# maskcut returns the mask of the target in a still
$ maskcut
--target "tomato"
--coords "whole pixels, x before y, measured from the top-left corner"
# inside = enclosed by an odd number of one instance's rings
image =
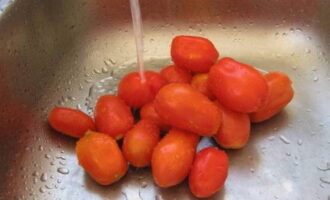
[[[234,111],[231,110],[223,106],[218,103],[216,103],[220,108],[222,111],[222,124],[219,129],[217,135],[214,136],[219,145],[224,148],[232,149],[236,149],[241,148],[246,145],[248,141],[250,133],[250,122],[249,115],[245,113],[241,113]]]
[[[266,101],[266,104],[256,112],[250,114],[250,120],[253,122],[260,122],[268,119],[275,115],[283,109],[292,99],[294,95],[294,93],[293,89],[291,85],[292,83],[290,79],[287,75],[280,72],[271,72],[265,75],[265,76],[269,89],[269,94]]]
[[[205,38],[192,36],[178,36],[173,39],[171,46],[171,54],[172,60],[177,66],[185,68],[194,72],[208,72],[210,68],[216,61],[219,56],[218,52],[212,43],[212,42]]]
[[[152,102],[155,96],[158,92],[161,87],[167,84],[166,80],[161,77],[160,74],[152,71],[145,71],[145,81],[141,81],[140,75],[136,72],[133,72],[126,75],[122,79],[119,84],[118,91],[118,96],[124,100],[128,106],[135,108],[139,108],[147,103]]]
[[[202,73],[194,75],[191,81],[191,86],[209,98],[209,99],[213,100],[217,99],[216,98],[210,90],[208,86],[208,74],[206,73]]]
[[[57,131],[70,136],[72,137],[79,138],[83,136],[84,136],[85,132],[89,130],[95,130],[95,125],[92,118],[90,117],[86,114],[79,110],[68,108],[61,107],[57,107],[52,109],[48,117],[48,121],[51,127],[55,129]]]
[[[146,120],[141,120],[129,131],[126,134],[123,141],[123,153],[125,157],[133,166],[138,167],[145,167],[150,165],[152,153],[154,148],[160,140],[160,132],[157,126],[153,122]]]
[[[113,183],[117,181],[125,175],[127,171],[128,167],[127,163],[115,140],[111,137],[105,134],[96,132],[90,131],[76,143],[76,152],[79,163],[96,182],[102,185],[108,185]]]
[[[218,107],[205,96],[200,93],[187,84],[177,83],[173,83],[165,86],[160,90],[155,99],[154,104],[156,111],[164,122],[174,127],[190,131],[198,134],[204,136],[210,136],[215,135],[221,123],[221,113]]]
[[[152,163],[151,163],[153,178],[157,185],[164,188],[176,185],[183,181],[188,174],[192,165],[195,153],[195,150],[199,140],[199,136],[193,133],[176,129],[171,129],[169,133],[157,144],[152,155]]]
[[[140,118],[143,119],[149,120],[156,124],[159,128],[161,130],[165,131],[169,129],[169,125],[165,124],[161,118],[160,118],[158,114],[155,110],[154,103],[152,102],[147,104],[146,104],[141,108],[140,113]]]
[[[204,198],[209,197],[221,189],[225,182],[227,177],[228,173],[229,162],[227,154],[225,152],[213,147],[209,147],[204,149],[197,153],[189,175],[189,187],[191,191],[196,197],[200,198]]]
[[[133,127],[134,123],[134,119],[131,111],[129,107],[125,104],[123,100],[116,96],[112,95],[104,95],[99,98],[96,104],[95,111],[94,111],[96,127],[98,131],[109,135],[117,139],[121,139],[127,131]]]
[[[160,71],[160,75],[169,83],[190,83],[191,78],[192,78],[190,73],[187,69],[173,65],[171,65],[164,68]]]
[[[267,97],[268,93],[268,86],[266,81],[262,74],[251,66],[238,62],[231,58],[223,58],[210,69],[208,83],[210,88],[212,92],[217,98],[220,103],[234,111],[246,113],[254,112],[263,106]]]

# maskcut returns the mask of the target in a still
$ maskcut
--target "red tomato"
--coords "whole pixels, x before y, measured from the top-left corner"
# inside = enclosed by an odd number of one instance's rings
[[[293,89],[291,85],[292,83],[290,79],[287,75],[280,72],[271,72],[265,75],[265,76],[269,89],[269,94],[266,101],[266,104],[256,112],[250,114],[250,118],[252,122],[260,122],[268,119],[275,115],[283,109],[292,99],[294,95],[294,93]]]
[[[124,158],[121,151],[116,142],[113,138],[105,134],[90,131],[76,143],[76,152],[79,163],[96,182],[102,185],[108,185],[113,183],[117,181],[125,175],[128,167],[127,162]]]
[[[232,149],[236,149],[241,148],[246,145],[248,141],[250,133],[250,122],[249,115],[245,113],[241,113],[233,111],[221,105],[217,102],[216,104],[219,106],[222,111],[222,124],[219,129],[217,135],[215,135],[215,137],[219,145],[224,148]]]
[[[188,174],[192,165],[195,153],[195,150],[199,140],[199,136],[193,133],[188,132],[176,129],[172,129],[156,146],[152,155],[152,162],[151,164],[153,177],[157,185],[164,188],[176,185],[183,181]]]
[[[196,133],[203,136],[210,136],[215,135],[221,123],[221,112],[218,107],[205,96],[200,93],[187,84],[177,83],[173,83],[163,87],[159,92],[156,97],[154,103],[155,109],[156,111],[164,122],[169,125]]]
[[[59,107],[57,107],[52,109],[48,117],[48,121],[51,127],[55,129],[57,131],[70,136],[73,137],[79,138],[83,136],[88,130],[95,130],[95,126],[93,121],[91,117],[84,113],[79,110],[67,108]]]
[[[122,79],[119,84],[118,91],[118,96],[124,100],[129,107],[137,108],[141,107],[147,103],[152,102],[156,94],[158,93],[159,89],[167,83],[160,75],[161,74],[151,71],[145,71],[145,77],[146,81],[142,82],[138,72],[133,72],[126,75]]]
[[[212,42],[205,38],[200,37],[188,36],[178,36],[173,39],[171,46],[171,56],[173,61],[177,66],[187,68],[185,69],[191,70],[195,72],[208,72],[210,68],[216,61],[219,56],[218,52],[212,43]]]
[[[190,73],[187,69],[173,65],[171,65],[164,68],[160,71],[160,75],[169,83],[190,83],[191,78],[191,74]]]
[[[191,86],[206,96],[210,99],[212,100],[216,99],[216,98],[210,90],[208,86],[208,74],[206,73],[202,73],[194,75],[191,81]]]
[[[97,130],[101,132],[109,135],[113,137],[118,140],[122,138],[126,132],[132,128],[134,124],[134,119],[130,109],[119,97],[112,95],[104,95],[99,98],[96,104],[95,111],[94,110],[95,120]]]
[[[141,120],[129,131],[126,134],[123,141],[123,153],[125,157],[133,166],[138,167],[145,167],[151,164],[151,158],[153,150],[159,141],[160,137],[160,133],[158,128],[153,122],[146,120]]]
[[[189,187],[191,191],[196,197],[200,198],[204,198],[209,197],[221,189],[224,184],[227,177],[229,164],[228,157],[225,152],[213,147],[209,147],[204,149],[197,153],[192,167],[189,176]]]
[[[166,125],[155,110],[154,103],[152,102],[147,104],[146,104],[141,108],[140,113],[140,118],[142,119],[149,120],[156,124],[159,128],[161,130],[165,131],[169,129],[169,125]]]
[[[209,77],[208,82],[210,88],[213,93],[217,98],[221,104],[235,111],[240,112],[246,113],[253,112],[257,111],[260,107],[264,105],[266,99],[268,94],[268,87],[265,79],[261,73],[252,67],[248,65],[238,62],[231,58],[223,58],[216,64],[212,67],[209,73]]]

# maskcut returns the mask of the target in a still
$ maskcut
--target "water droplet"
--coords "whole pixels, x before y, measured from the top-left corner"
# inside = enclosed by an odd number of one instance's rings
[[[298,145],[302,145],[303,143],[304,142],[300,139],[298,139],[297,143]]]
[[[330,184],[330,177],[320,177],[320,181],[326,184]]]
[[[36,178],[34,178],[33,181],[34,184],[38,182],[38,179]]]
[[[318,166],[317,168],[322,171],[326,171],[330,170],[330,162],[327,162],[326,167],[320,167]]]
[[[325,124],[320,122],[319,125],[319,126],[323,127],[324,125]]]
[[[103,67],[102,69],[102,73],[107,73],[109,71],[107,67]]]
[[[85,79],[86,84],[87,83],[90,83],[94,81],[90,79]]]
[[[56,158],[61,160],[65,160],[67,159],[62,156],[56,156]]]
[[[44,188],[43,186],[39,188],[39,190],[41,193],[45,193],[46,192],[46,188]]]
[[[101,74],[103,72],[100,70],[95,68],[94,70],[93,68],[93,72],[96,74]]]
[[[297,167],[299,163],[296,159],[294,162],[295,167],[296,165]]]
[[[66,162],[64,161],[59,161],[59,164],[65,166],[66,164]]]
[[[297,69],[297,66],[292,66],[292,69],[295,70]]]
[[[291,156],[291,153],[287,152],[286,154],[287,156]]]
[[[155,200],[164,200],[162,196],[159,194],[155,196]]]
[[[32,173],[32,176],[39,176],[39,172],[35,171]]]
[[[51,185],[45,185],[45,188],[49,189],[53,189],[54,187]]]
[[[276,127],[272,129],[274,130],[272,131],[278,131],[278,128]]]
[[[61,184],[60,183],[63,181],[61,179],[57,179],[57,183]]]
[[[80,104],[77,104],[76,107],[76,109],[81,110],[82,110],[82,108]]]
[[[312,53],[311,52],[311,51],[312,50],[308,49],[304,51],[308,54]]]
[[[46,182],[48,179],[48,175],[46,173],[42,173],[40,179],[42,182]]]
[[[255,172],[255,169],[254,168],[250,168],[250,172],[253,173]]]
[[[75,101],[77,99],[75,97],[71,96],[70,96],[67,98],[71,101]]]
[[[70,171],[68,171],[70,170],[64,167],[60,167],[57,169],[57,173],[58,172],[62,174],[69,174]]]
[[[53,161],[49,163],[51,164],[50,165],[54,166],[55,164],[55,162]]]
[[[146,181],[142,181],[141,184],[142,189],[143,188],[147,187],[148,183]]]
[[[44,149],[42,145],[39,145],[39,149],[38,147],[39,151],[43,151]]]
[[[82,84],[79,84],[79,90],[83,90],[84,88]]]
[[[268,137],[269,142],[270,141],[272,141],[276,138],[273,136],[272,136]]]
[[[280,138],[281,141],[286,144],[290,144],[290,140],[285,137],[286,136],[281,135]]]
[[[319,80],[318,76],[315,76],[313,79],[314,83],[315,82]]]

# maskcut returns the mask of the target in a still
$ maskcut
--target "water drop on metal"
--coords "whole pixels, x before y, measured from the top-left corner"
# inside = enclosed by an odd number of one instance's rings
[[[39,192],[44,193],[46,192],[46,188],[44,188],[43,186],[39,188]]]
[[[286,144],[290,144],[291,143],[290,140],[285,137],[286,136],[281,135],[280,138],[281,141]]]
[[[298,139],[297,143],[300,147],[303,143],[304,142],[300,139]]]
[[[48,175],[46,173],[42,173],[40,179],[42,182],[46,182],[48,179]]]
[[[318,76],[315,76],[313,79],[314,82],[317,82],[319,80]]]
[[[64,175],[69,174],[70,171],[68,171],[70,170],[64,167],[60,167],[57,169],[57,173],[58,172],[62,174],[66,174]]]
[[[330,177],[320,177],[320,181],[326,184],[330,184]]]

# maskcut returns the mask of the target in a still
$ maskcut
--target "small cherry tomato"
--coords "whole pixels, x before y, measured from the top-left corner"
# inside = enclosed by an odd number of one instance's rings
[[[123,141],[123,153],[125,157],[133,166],[138,167],[145,167],[150,165],[152,153],[154,148],[160,140],[160,132],[157,126],[153,122],[146,120],[141,120],[129,131],[126,134]]]
[[[76,144],[76,152],[79,163],[96,182],[102,185],[108,185],[113,183],[117,181],[125,175],[127,171],[128,167],[127,163],[115,140],[111,137],[105,134],[96,132],[88,131],[86,135],[79,140]]]
[[[96,127],[98,131],[109,135],[113,137],[118,140],[122,138],[126,132],[132,128],[134,124],[134,119],[132,113],[130,109],[123,100],[116,96],[112,95],[104,95],[99,98],[96,104],[95,111],[94,111]]]
[[[173,61],[177,66],[185,68],[194,72],[208,72],[210,68],[216,61],[219,56],[218,52],[212,43],[212,42],[205,38],[192,36],[178,36],[173,39],[171,46],[171,56]]]
[[[218,107],[205,96],[187,84],[177,83],[173,83],[165,86],[160,90],[155,99],[154,104],[156,111],[164,122],[174,127],[179,128],[196,133],[203,136],[212,136],[216,134],[219,127],[221,123],[221,112]]]
[[[250,122],[249,115],[245,113],[241,113],[233,111],[221,105],[217,102],[216,105],[220,107],[220,110],[222,110],[222,124],[219,129],[217,135],[214,136],[219,145],[224,148],[233,149],[237,149],[241,148],[246,145],[248,141],[250,133]]]
[[[197,153],[189,175],[189,187],[191,191],[196,197],[200,198],[204,198],[209,197],[221,189],[225,182],[227,177],[229,164],[228,157],[225,152],[213,147],[209,147],[204,149]]]
[[[69,108],[57,107],[52,109],[48,117],[48,121],[51,127],[55,129],[57,131],[70,136],[73,137],[78,138],[83,137],[87,130],[95,130],[95,125],[91,117],[79,110]]]
[[[248,65],[238,62],[231,58],[223,58],[216,63],[211,69],[209,73],[209,77],[208,81],[209,87],[220,103],[225,106],[232,110],[239,112],[246,113],[254,112],[263,106],[267,97],[268,93],[268,87],[265,79],[263,75],[258,71],[252,67]]]
[[[159,128],[161,130],[165,131],[169,129],[169,125],[166,125],[155,110],[154,103],[152,102],[147,104],[146,104],[141,108],[140,113],[140,118],[142,119],[149,120],[156,124]]]
[[[211,100],[215,100],[216,98],[210,90],[208,86],[208,74],[206,73],[201,73],[193,76],[191,82],[191,86],[206,96]]]
[[[290,79],[286,74],[279,72],[271,72],[265,75],[265,76],[269,89],[269,94],[266,101],[266,104],[256,112],[250,114],[250,120],[253,122],[261,122],[270,118],[275,115],[283,109],[292,99],[294,95],[294,92],[292,87],[292,83]]]
[[[144,76],[145,74],[145,79],[143,82],[137,72],[133,72],[126,75],[122,79],[119,84],[118,91],[118,96],[124,100],[128,106],[135,108],[139,108],[147,103],[152,102],[155,96],[158,92],[160,88],[167,84],[166,80],[161,77],[160,74],[152,71],[145,71]]]
[[[176,185],[183,181],[189,172],[194,159],[195,151],[197,144],[198,144],[199,136],[193,133],[176,129],[171,129],[169,133],[157,144],[152,155],[152,162],[151,164],[153,177],[157,185],[164,188]]]
[[[190,83],[191,78],[192,78],[190,73],[187,69],[173,65],[171,65],[164,68],[160,71],[160,75],[169,83]]]

